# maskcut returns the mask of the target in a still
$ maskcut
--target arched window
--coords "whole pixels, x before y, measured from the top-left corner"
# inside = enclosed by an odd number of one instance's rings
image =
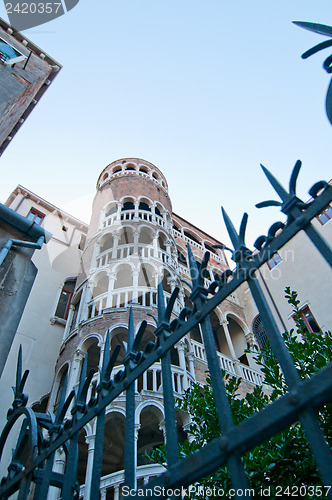
[[[133,210],[134,210],[135,206],[134,208],[134,203],[129,201],[128,201],[123,204],[122,211]]]
[[[260,315],[257,315],[254,320],[253,323],[253,333],[258,344],[260,348],[260,349],[264,349],[267,344],[268,338],[261,318]]]
[[[58,378],[60,377],[59,385],[58,387],[56,396],[54,404],[54,410],[55,414],[58,408],[62,391],[68,371],[68,365],[66,365],[66,366],[62,368],[62,371],[61,376],[59,372]]]

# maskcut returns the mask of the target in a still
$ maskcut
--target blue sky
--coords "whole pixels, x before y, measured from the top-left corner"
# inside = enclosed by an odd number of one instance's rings
[[[298,184],[298,195],[307,200],[307,191],[316,180],[331,178],[331,127],[325,115],[325,96],[331,76],[322,69],[322,63],[332,50],[327,49],[304,61],[300,54],[325,38],[292,25],[293,19],[332,25],[331,0],[256,1],[186,0],[80,0],[79,4],[64,16],[42,26],[25,31],[25,35],[63,65],[62,70],[1,158],[2,176],[0,199],[3,203],[14,187],[19,183],[60,207],[87,221],[97,178],[104,167],[120,157],[140,157],[153,163],[166,175],[174,211],[228,244],[228,240],[220,212],[221,203],[238,227],[244,210],[249,213],[248,240],[249,244],[281,216],[276,209],[256,210],[255,203],[275,196],[258,164],[265,164],[286,186],[296,159],[304,161]],[[8,19],[1,4],[0,16]]]

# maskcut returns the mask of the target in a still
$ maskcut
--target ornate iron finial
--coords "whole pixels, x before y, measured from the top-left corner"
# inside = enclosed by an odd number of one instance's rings
[[[232,253],[232,258],[240,267],[244,267],[244,263],[249,261],[251,257],[252,253],[245,245],[245,233],[247,225],[248,219],[248,214],[244,213],[240,226],[239,234],[236,230],[230,218],[227,213],[223,207],[221,207],[223,217],[228,233],[233,245],[234,250],[229,249]]]
[[[292,172],[289,184],[289,193],[265,166],[261,164],[261,168],[272,186],[280,197],[282,201],[268,200],[254,205],[258,208],[263,208],[271,206],[280,206],[282,212],[286,214],[288,218],[288,222],[290,222],[296,218],[300,213],[300,209],[305,208],[306,204],[296,196],[296,184],[299,172],[302,164],[300,160],[298,160],[295,165]]]
[[[332,37],[332,27],[321,24],[307,22],[297,21],[293,21],[294,24],[300,27],[308,30],[325,36]],[[325,48],[332,46],[332,40],[327,40],[327,41],[320,43],[302,54],[301,58],[305,59],[309,57],[319,51]],[[332,125],[332,79],[327,92],[326,99],[326,112],[329,120]],[[323,64],[323,68],[328,72],[326,73],[332,73],[332,55],[328,56]]]

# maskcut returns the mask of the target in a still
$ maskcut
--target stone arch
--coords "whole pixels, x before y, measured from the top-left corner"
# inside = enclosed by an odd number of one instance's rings
[[[134,228],[130,225],[122,225],[121,229],[117,232],[118,240],[118,244],[119,246],[123,245],[132,244],[134,243]]]
[[[247,347],[247,341],[245,335],[245,329],[248,329],[244,323],[238,316],[233,313],[226,314],[226,318],[228,322],[228,328],[232,341],[235,353],[240,362],[245,364],[249,364],[245,351]]]
[[[124,467],[124,443],[125,421],[125,417],[121,411],[111,409],[111,411],[107,413],[105,420],[104,442],[102,466],[102,477],[109,474],[122,470]]]
[[[95,298],[99,296],[108,292],[109,278],[108,274],[104,271],[103,271],[99,273],[94,277],[94,285],[92,289],[92,297]]]
[[[161,427],[164,417],[163,413],[154,402],[150,402],[150,404],[145,405],[141,410],[139,414],[139,419],[140,425],[137,444],[137,465],[139,466],[148,463],[145,457],[146,450],[152,449],[164,443],[164,434]]]
[[[108,232],[103,234],[99,240],[98,242],[99,248],[99,253],[103,253],[105,251],[113,248],[114,242],[114,233],[108,231]]]
[[[128,329],[126,325],[117,325],[112,329],[111,334],[110,348],[111,352],[112,353],[116,346],[120,344],[120,350],[115,363],[115,367],[123,364],[123,360],[126,354],[123,344],[123,342],[127,343],[128,337]]]
[[[66,376],[68,377],[70,366],[70,364],[67,360],[59,369],[55,378],[55,381],[53,391],[53,395],[51,402],[52,403],[53,399],[53,405],[52,412],[53,410],[55,414],[56,413],[60,401],[61,393],[65,383],[65,380]],[[50,403],[50,407],[52,407],[52,404],[51,404]]]
[[[117,202],[114,200],[106,204],[103,210],[105,215],[105,218],[108,217],[113,214],[117,212]]]
[[[116,277],[114,285],[114,289],[124,288],[133,286],[133,266],[128,263],[120,263],[113,269],[116,273]]]
[[[139,244],[150,245],[152,246],[155,233],[153,229],[150,227],[145,225],[141,225],[139,231]]]
[[[155,277],[157,272],[156,267],[149,263],[142,263],[140,267],[138,279],[138,286],[144,287],[155,288],[156,286],[156,282]]]

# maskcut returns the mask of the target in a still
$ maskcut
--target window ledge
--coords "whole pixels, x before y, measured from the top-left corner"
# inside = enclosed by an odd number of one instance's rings
[[[51,325],[58,324],[65,326],[67,321],[62,318],[60,318],[56,316],[52,316],[50,319],[50,321]]]

